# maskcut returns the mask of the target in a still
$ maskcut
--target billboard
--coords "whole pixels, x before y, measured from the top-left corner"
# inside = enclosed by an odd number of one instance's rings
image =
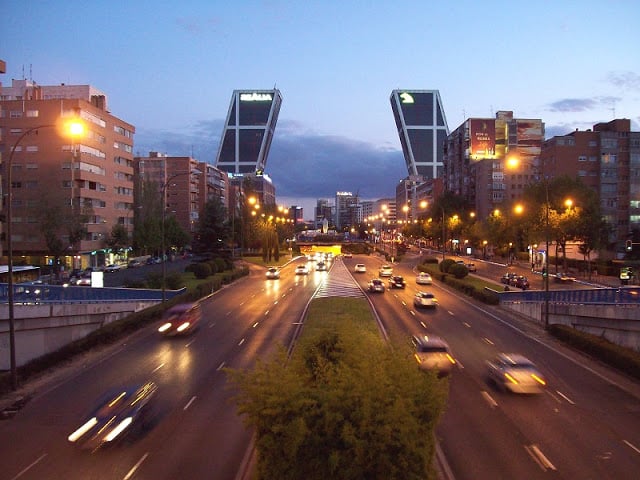
[[[496,158],[496,132],[494,119],[469,119],[470,141],[470,158],[476,160]]]

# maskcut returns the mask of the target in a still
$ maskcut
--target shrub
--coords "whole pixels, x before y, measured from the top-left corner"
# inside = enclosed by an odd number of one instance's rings
[[[227,263],[224,258],[219,257],[213,260],[216,266],[216,273],[218,272],[222,272],[228,269],[227,267]]]
[[[193,271],[194,274],[197,279],[203,279],[207,278],[212,275],[212,271],[210,265],[207,263],[199,263],[194,266]]]
[[[166,288],[173,290],[177,290],[185,287],[182,274],[178,272],[170,272],[166,277]]]
[[[444,273],[447,273],[451,265],[457,263],[452,259],[447,258],[447,259],[442,260],[439,265],[439,270]]]
[[[467,276],[469,272],[467,267],[465,265],[457,263],[454,263],[448,266],[447,273],[454,275],[457,279],[461,279]]]

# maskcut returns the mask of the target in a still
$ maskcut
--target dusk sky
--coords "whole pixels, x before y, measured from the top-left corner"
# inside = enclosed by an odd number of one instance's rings
[[[546,138],[617,118],[630,118],[634,132],[640,129],[640,4],[637,0],[496,1],[276,1],[140,1],[120,2],[91,0],[69,1],[3,0],[0,21],[0,58],[7,63],[7,73],[0,76],[1,85],[11,86],[11,79],[30,79],[42,85],[89,84],[107,93],[110,113],[135,126],[134,151],[137,156],[156,151],[177,156],[189,156],[214,164],[232,93],[236,89],[280,89],[283,102],[266,170],[275,183],[278,204],[304,206],[304,218],[312,218],[316,198],[334,198],[336,190],[358,192],[363,200],[394,196],[395,186],[407,173],[388,97],[394,89],[439,90],[451,132],[468,117],[494,117],[497,110],[512,110],[516,118],[540,118],[546,125]]]

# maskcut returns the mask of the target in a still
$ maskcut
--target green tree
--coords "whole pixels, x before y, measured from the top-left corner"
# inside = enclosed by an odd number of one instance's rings
[[[130,246],[130,241],[129,234],[126,228],[123,224],[118,223],[113,226],[111,230],[110,234],[106,241],[107,246],[115,252],[119,252]]]
[[[201,214],[196,236],[196,250],[202,252],[216,252],[226,246],[231,233],[231,229],[227,220],[227,210],[219,198],[211,198],[205,205]]]

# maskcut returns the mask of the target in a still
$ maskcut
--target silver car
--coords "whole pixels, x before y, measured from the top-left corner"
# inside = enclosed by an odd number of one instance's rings
[[[382,280],[380,279],[373,279],[368,282],[368,291],[374,293],[384,293],[385,291],[385,286]]]
[[[434,294],[427,292],[417,292],[414,296],[414,306],[418,308],[425,307],[436,308],[438,304],[438,301]]]
[[[522,355],[514,353],[500,353],[494,360],[487,361],[488,375],[489,381],[495,384],[498,388],[515,393],[525,393],[532,394],[542,392],[546,385],[546,381],[533,362]]]
[[[430,274],[426,272],[420,272],[416,277],[416,283],[420,285],[431,285],[432,283],[432,278]]]
[[[420,369],[427,370],[432,370],[437,372],[439,376],[448,375],[451,371],[456,362],[451,353],[449,346],[446,341],[440,337],[432,335],[417,334],[412,336],[412,342],[416,350],[415,355],[416,360]]]

